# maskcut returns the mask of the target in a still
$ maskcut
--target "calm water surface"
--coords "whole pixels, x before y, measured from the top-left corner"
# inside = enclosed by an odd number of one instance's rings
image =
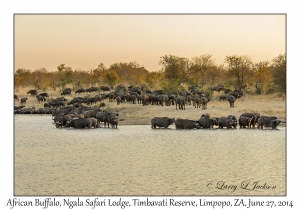
[[[229,130],[225,129],[203,130],[175,130],[175,126],[171,125],[168,129],[151,129],[150,125],[131,126],[119,125],[118,129],[99,128],[90,130],[58,129],[52,124],[51,116],[15,115],[14,148],[14,195],[72,195],[76,196],[85,195],[285,195],[286,185],[285,145],[286,145],[285,127],[281,127],[277,130],[253,130],[241,129]]]

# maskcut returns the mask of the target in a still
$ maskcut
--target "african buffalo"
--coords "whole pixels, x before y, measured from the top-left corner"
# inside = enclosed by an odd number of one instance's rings
[[[42,95],[38,95],[36,96],[38,103],[45,101],[46,101],[46,97]]]
[[[71,90],[72,89],[68,88],[64,90],[63,90],[61,94],[62,95],[71,95]]]
[[[253,117],[251,116],[247,117],[249,116],[242,116],[242,114],[239,118],[239,122],[240,128],[250,128],[250,127]]]
[[[118,122],[118,114],[113,113],[111,114],[107,117],[108,129],[109,127],[110,123],[112,128],[117,128]]]
[[[122,101],[121,102],[121,98],[122,97],[118,96],[115,98],[116,100],[118,106]]]
[[[149,103],[149,95],[147,93],[143,93],[145,94],[142,94],[141,98],[143,106],[150,104]]]
[[[100,94],[94,96],[94,103],[100,102],[103,98],[102,99],[102,95],[98,95]]]
[[[163,94],[164,94],[163,90],[154,90],[153,93],[158,95]]]
[[[196,108],[200,108],[201,106],[201,100],[199,95],[194,95],[193,100],[193,106]]]
[[[161,117],[155,117],[151,119],[151,128],[152,128],[160,127],[169,128],[167,127],[173,123],[175,123],[175,118]]]
[[[235,129],[237,125],[237,121],[235,117],[230,115],[227,117],[220,117],[218,121],[219,128],[227,127],[228,129],[234,127]]]
[[[81,89],[76,90],[75,93],[75,94],[79,93],[78,94],[85,92],[85,90],[81,88]]]
[[[99,108],[104,107],[105,107],[105,103],[103,102],[101,102],[99,106]]]
[[[257,121],[258,127],[256,128],[260,129],[259,128],[263,129],[264,125],[266,127],[271,127],[273,129],[277,129],[277,127],[282,121],[278,119],[276,118],[278,117],[272,116],[260,116],[258,119],[258,123]]]
[[[68,122],[67,120],[66,127],[73,127],[77,129],[84,128],[88,128],[89,130],[92,126],[92,120],[88,118],[81,118],[77,119],[72,119],[69,121]]]
[[[102,86],[99,88],[103,91],[110,91],[110,88],[106,86]]]
[[[136,100],[137,98],[135,94],[132,94],[126,97],[126,102],[132,102],[134,105],[136,102]]]
[[[60,114],[56,116],[55,116],[53,120],[54,120],[54,124],[56,125],[56,128],[61,127],[62,127],[66,126],[67,122],[72,120],[72,118],[77,117],[79,116],[76,114]]]
[[[199,123],[200,127],[207,129],[209,129],[213,128],[214,125],[218,125],[218,119],[216,118],[210,118],[210,116],[208,115],[204,115],[206,114],[202,115],[200,119],[199,118]]]
[[[76,97],[72,99],[68,104],[69,105],[77,103],[80,104],[84,102],[84,98],[80,97]]]
[[[251,122],[251,127],[255,128],[255,124],[257,124],[258,120],[258,119],[260,116],[260,114],[258,113],[250,113],[253,115],[252,124]]]
[[[242,97],[243,96],[243,92],[240,90],[235,90],[232,92],[237,92],[238,94],[238,98]]]
[[[137,98],[137,103],[140,104],[142,103],[142,95],[138,95]]]
[[[224,86],[220,84],[217,86],[212,86],[210,89],[210,90],[220,92],[222,90],[224,90]]]
[[[50,105],[48,103],[44,103],[44,108],[50,108]]]
[[[228,101],[230,104],[230,108],[234,108],[234,103],[236,99],[234,96],[230,95],[228,97]]]
[[[108,117],[111,113],[104,111],[103,111],[96,113],[96,116],[95,116],[97,120],[98,125],[100,125],[100,122],[104,122],[104,127],[106,127],[106,125]]]
[[[158,97],[159,103],[162,107],[163,105],[164,101],[167,106],[169,100],[169,96],[165,94],[160,95]]]
[[[179,118],[175,120],[175,125],[176,129],[192,129],[196,128],[198,129],[200,128],[199,123],[200,122],[192,120],[186,119],[181,119]]]
[[[50,98],[49,97],[48,93],[45,92],[37,94],[46,98]]]
[[[123,85],[118,85],[115,89],[116,92],[125,92],[126,91],[126,87]]]
[[[26,104],[27,98],[21,98],[20,104],[21,102],[22,106],[24,104]]]
[[[28,94],[31,94],[32,96],[37,95],[37,90],[30,90],[26,93]]]
[[[151,103],[151,105],[159,105],[159,96],[155,94],[151,94],[149,97],[149,99]]]
[[[179,95],[182,96],[186,97],[188,92],[185,90],[183,90],[179,92]]]
[[[230,95],[236,97],[234,98],[239,98],[239,93],[235,91],[234,91],[230,93]]]
[[[83,111],[82,114],[83,114],[85,118],[94,117],[96,117],[96,114],[102,110],[99,109],[90,109],[92,110]]]
[[[255,124],[257,123],[258,119],[260,116],[260,114],[258,113],[244,113],[240,116],[249,117],[247,118],[252,118],[250,123],[250,127],[255,128]]]
[[[56,101],[52,103],[51,106],[54,107],[58,108],[59,107],[64,107],[65,105],[66,104],[62,101]],[[49,103],[50,105],[50,102]]]
[[[219,101],[224,100],[222,101],[228,100],[228,95],[226,94],[222,94],[221,96],[220,94]]]
[[[175,99],[176,108],[177,110],[177,106],[178,104],[178,108],[182,110],[185,110],[185,97],[183,96],[177,96],[176,101]]]
[[[186,103],[187,105],[191,105],[192,97],[189,93],[188,93],[186,97]]]
[[[228,89],[224,89],[224,93],[227,94],[232,92],[232,90],[227,88]]]
[[[205,109],[207,109],[207,105],[208,101],[209,101],[207,97],[201,97],[200,100],[202,106],[202,110]]]
[[[99,126],[96,118],[92,117],[89,117],[91,118],[87,118],[91,121],[91,127],[98,128]]]
[[[109,102],[112,102],[114,98],[115,99],[116,98],[115,94],[111,92],[111,93],[108,94]]]
[[[99,89],[96,87],[91,87],[89,88],[88,88],[84,91],[86,92],[90,92],[88,93],[92,92],[95,92]]]

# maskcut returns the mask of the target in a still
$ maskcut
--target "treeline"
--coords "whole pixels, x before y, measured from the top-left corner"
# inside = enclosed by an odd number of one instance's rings
[[[119,84],[138,86],[144,84],[149,89],[161,89],[164,91],[177,92],[191,85],[196,85],[207,90],[212,86],[219,84],[223,84],[226,88],[236,89],[245,91],[250,90],[257,94],[267,94],[273,92],[286,92],[286,54],[281,54],[270,61],[262,61],[255,64],[248,55],[237,56],[239,55],[226,56],[223,64],[217,65],[214,61],[211,54],[205,54],[192,58],[188,58],[172,55],[165,55],[160,57],[159,63],[162,67],[161,71],[150,72],[141,65],[136,62],[124,63],[114,63],[107,68],[102,62],[95,69],[87,70],[73,70],[71,67],[61,64],[57,67],[57,71],[49,71],[44,68],[33,70],[22,68],[16,70],[14,76],[14,83],[15,87],[33,86],[38,89],[42,90],[53,89],[64,89],[67,85],[72,87],[75,90],[92,86],[96,87],[98,86],[107,85],[113,88]]]

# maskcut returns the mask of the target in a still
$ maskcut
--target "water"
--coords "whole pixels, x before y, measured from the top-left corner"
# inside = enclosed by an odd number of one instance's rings
[[[71,128],[58,129],[52,124],[51,116],[21,115],[15,115],[14,162],[14,195],[43,195],[47,196],[66,195],[80,196],[89,195],[155,195],[159,196],[168,195],[286,195],[286,144],[285,127],[281,127],[277,130],[253,130],[241,129],[229,130],[225,129],[203,130],[176,130],[174,124],[167,129],[151,129],[150,125],[131,126],[119,125],[117,129],[105,128],[78,130]]]

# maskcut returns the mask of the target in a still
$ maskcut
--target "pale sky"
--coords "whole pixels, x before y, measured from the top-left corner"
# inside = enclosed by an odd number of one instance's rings
[[[189,14],[185,15],[20,15],[16,14],[14,18],[15,38],[15,69],[24,68],[33,70],[43,67],[51,71],[62,63],[75,69],[86,70],[96,68],[98,64],[102,63],[107,67],[116,62],[127,62],[136,61],[150,71],[156,71],[160,69],[159,62],[161,55],[175,55],[190,58],[210,53],[217,64],[222,64],[227,55],[249,55],[254,62],[269,60],[270,61],[281,53],[285,53],[286,45],[286,15],[275,15],[193,15]]]

